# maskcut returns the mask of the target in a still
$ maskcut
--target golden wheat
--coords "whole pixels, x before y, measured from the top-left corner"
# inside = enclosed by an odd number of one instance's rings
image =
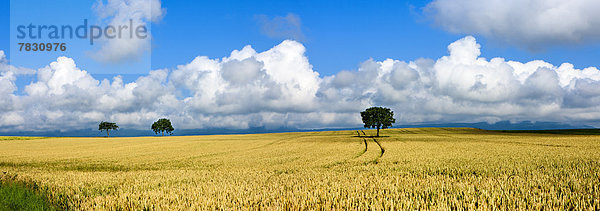
[[[569,209],[600,210],[600,136],[510,134],[470,129],[452,129],[424,128],[384,130],[382,134],[388,137],[376,138],[377,143],[371,138],[357,137],[357,131],[208,136],[116,138],[65,138],[0,141],[0,170],[4,172],[2,180],[15,180],[35,183],[58,207],[74,209],[155,209],[164,210],[260,208],[299,209],[350,209],[354,210],[375,209],[379,210],[400,209]]]

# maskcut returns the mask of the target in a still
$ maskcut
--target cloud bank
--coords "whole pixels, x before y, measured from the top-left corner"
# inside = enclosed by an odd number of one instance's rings
[[[481,56],[480,46],[473,37],[469,36],[448,45],[449,55],[436,59],[418,59],[414,61],[403,61],[388,59],[382,61],[366,60],[354,71],[341,71],[332,76],[322,77],[315,71],[305,55],[306,48],[299,42],[287,40],[265,52],[256,52],[250,45],[234,51],[227,57],[216,59],[200,56],[190,62],[171,69],[155,70],[131,83],[124,83],[121,77],[99,81],[83,70],[71,58],[61,57],[47,66],[36,70],[38,80],[24,87],[24,95],[16,95],[16,74],[5,69],[0,76],[0,131],[29,130],[48,130],[94,128],[101,121],[115,121],[123,128],[147,129],[156,118],[169,117],[177,129],[210,128],[246,129],[254,127],[283,128],[361,127],[359,112],[370,106],[386,106],[395,111],[397,124],[467,122],[528,121],[548,121],[568,123],[582,123],[600,126],[600,71],[594,67],[579,69],[568,63],[557,66],[538,60],[524,63],[497,58],[487,59]],[[3,65],[7,61],[2,56]]]
[[[433,19],[435,23],[449,32],[465,34],[478,34],[499,41],[521,47],[522,46],[532,50],[540,50],[549,46],[575,44],[600,41],[600,15],[597,11],[600,6],[600,1],[594,0],[571,0],[567,1],[553,0],[491,0],[487,1],[473,0],[434,0],[425,7],[424,12]]]

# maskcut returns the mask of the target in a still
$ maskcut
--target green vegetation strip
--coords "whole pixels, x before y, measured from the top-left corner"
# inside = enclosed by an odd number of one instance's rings
[[[22,184],[14,182],[0,181],[0,210],[56,210],[46,201],[45,197],[39,194],[34,191],[27,185]]]
[[[26,140],[41,139],[45,139],[49,137],[28,137],[12,136],[0,136],[0,141],[18,140]]]

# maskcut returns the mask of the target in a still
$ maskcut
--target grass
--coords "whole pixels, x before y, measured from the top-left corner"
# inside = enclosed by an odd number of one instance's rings
[[[50,202],[60,209],[145,209],[180,210],[192,207],[200,209],[234,209],[238,208],[261,209],[448,209],[556,209],[600,210],[600,136],[590,135],[511,133],[463,128],[415,128],[411,129],[390,129],[381,131],[387,137],[371,138],[357,137],[356,131],[338,131],[295,133],[171,137],[105,138],[57,138],[42,140],[8,140],[0,142],[0,170],[16,176],[9,181],[28,181],[39,185]],[[376,131],[365,131],[368,137]]]
[[[38,193],[35,193],[31,188],[24,185],[12,182],[4,181],[0,181],[0,210],[54,210],[54,208],[47,202],[43,196]]]

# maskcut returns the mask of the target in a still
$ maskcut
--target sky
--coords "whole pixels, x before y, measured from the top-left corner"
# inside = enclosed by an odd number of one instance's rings
[[[371,105],[391,107],[399,124],[500,122],[538,121],[600,126],[600,75],[597,57],[600,53],[600,14],[594,11],[600,4],[593,0],[556,1],[552,0],[498,1],[455,0],[407,1],[208,1],[115,0],[81,1],[9,0],[0,2],[0,78],[0,131],[44,131],[94,128],[101,121],[115,121],[123,128],[144,129],[158,118],[169,117],[177,128],[188,129],[221,128],[244,129],[257,127],[272,128],[288,127],[304,129],[358,127],[362,125],[358,113]],[[80,26],[84,23],[100,27],[128,25],[146,27],[148,36],[112,40],[102,35],[92,45],[89,38],[19,38],[19,26]],[[19,50],[19,43],[66,43],[67,51],[30,52]]]

